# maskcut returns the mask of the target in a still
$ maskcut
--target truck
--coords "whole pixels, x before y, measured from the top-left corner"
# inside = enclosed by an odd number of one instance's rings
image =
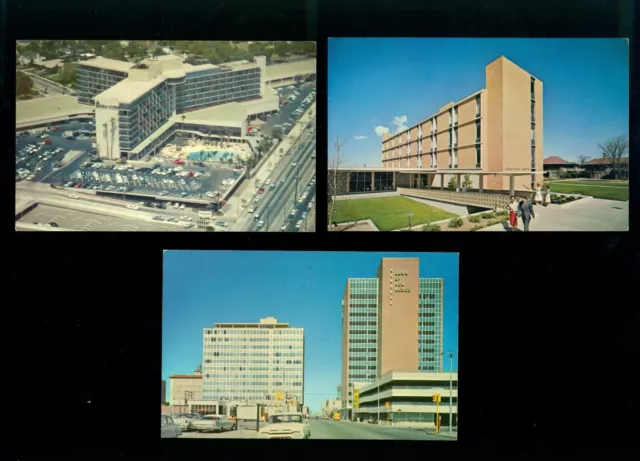
[[[333,415],[333,420],[336,421],[340,421],[340,414],[339,412],[335,412]]]

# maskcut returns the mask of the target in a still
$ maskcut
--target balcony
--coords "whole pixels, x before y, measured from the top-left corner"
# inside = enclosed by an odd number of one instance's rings
[[[481,163],[476,163],[476,168],[481,168]]]
[[[535,146],[535,139],[531,139],[531,146]]]
[[[535,123],[535,117],[533,116],[531,116],[531,123]]]
[[[531,100],[534,101],[535,101],[535,94],[533,91],[531,94]]]
[[[476,141],[476,145],[477,144],[481,143],[481,138],[479,137],[477,137],[475,143]]]

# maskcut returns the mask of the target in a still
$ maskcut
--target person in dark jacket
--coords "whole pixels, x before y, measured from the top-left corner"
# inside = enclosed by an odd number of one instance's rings
[[[521,209],[521,214],[525,232],[528,232],[531,219],[535,219],[534,205],[533,204],[534,196],[523,199],[521,203],[522,208]]]

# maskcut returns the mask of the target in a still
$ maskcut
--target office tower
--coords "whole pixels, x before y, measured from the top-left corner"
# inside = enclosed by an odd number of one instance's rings
[[[304,403],[304,328],[291,328],[288,323],[281,323],[271,316],[256,323],[216,323],[214,328],[205,328],[203,332],[203,355],[204,359],[203,374],[204,400],[241,400],[261,402],[278,400],[276,406],[293,409]],[[284,399],[280,401],[279,396],[283,395]]]
[[[362,384],[375,382],[377,378],[391,371],[400,372],[442,372],[443,279],[419,278],[419,260],[415,258],[383,258],[374,278],[348,278],[342,304],[343,345],[342,368],[342,399],[346,406],[352,401],[353,389]]]

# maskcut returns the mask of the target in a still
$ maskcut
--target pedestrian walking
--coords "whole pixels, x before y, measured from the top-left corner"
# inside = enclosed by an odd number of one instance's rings
[[[544,205],[545,207],[551,204],[551,190],[549,185],[547,185],[544,200]]]
[[[509,215],[509,224],[512,231],[516,231],[518,223],[517,218],[518,207],[518,203],[516,200],[515,196],[511,196],[510,201],[508,205]]]
[[[535,190],[535,201],[536,205],[538,205],[542,204],[542,190],[540,184],[538,183]]]
[[[522,204],[522,218],[525,232],[528,232],[531,220],[535,219],[535,215],[533,202],[534,196],[529,199],[523,199]]]

